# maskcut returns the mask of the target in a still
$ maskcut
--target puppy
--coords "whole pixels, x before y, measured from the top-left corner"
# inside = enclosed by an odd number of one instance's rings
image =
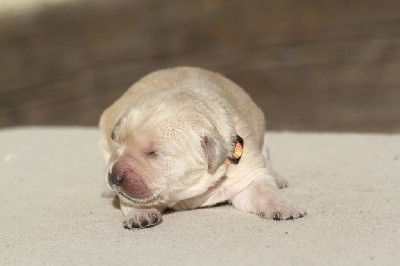
[[[107,182],[112,191],[119,197],[121,209],[125,215],[124,227],[129,229],[151,227],[161,222],[161,215],[166,208],[177,210],[185,210],[214,205],[223,202],[229,202],[238,210],[255,214],[268,219],[292,219],[303,217],[306,212],[283,196],[278,189],[286,186],[286,181],[270,168],[267,156],[267,151],[264,141],[265,126],[263,113],[244,90],[234,83],[221,75],[197,68],[187,67],[181,67],[154,72],[144,77],[127,90],[122,96],[103,112],[99,123],[102,134],[100,144],[108,165]]]

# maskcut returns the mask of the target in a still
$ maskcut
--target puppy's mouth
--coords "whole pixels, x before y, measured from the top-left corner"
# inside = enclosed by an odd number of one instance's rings
[[[125,193],[121,188],[114,185],[111,185],[112,189],[117,192],[118,195],[123,197],[125,199],[133,203],[140,204],[148,204],[152,203],[158,199],[160,195],[160,189],[156,189],[152,196],[145,198],[137,199],[139,198],[134,198]]]

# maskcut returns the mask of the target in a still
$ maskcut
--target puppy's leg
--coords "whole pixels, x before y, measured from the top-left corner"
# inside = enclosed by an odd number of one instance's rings
[[[121,209],[125,217],[123,224],[124,228],[129,229],[138,229],[151,227],[161,223],[162,219],[161,213],[163,209],[159,210],[155,208],[137,208],[127,205],[121,201]]]
[[[246,187],[231,199],[232,205],[237,209],[247,212],[256,214],[263,218],[281,220],[294,219],[302,217],[307,214],[303,209],[297,206],[284,197],[276,187],[274,178],[267,175],[265,175],[254,180]]]

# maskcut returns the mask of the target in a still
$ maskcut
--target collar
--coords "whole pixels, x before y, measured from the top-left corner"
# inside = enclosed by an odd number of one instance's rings
[[[232,155],[227,157],[226,164],[228,166],[231,164],[238,164],[242,156],[243,152],[244,142],[242,138],[238,135],[236,135],[236,137],[234,141],[235,144],[233,153],[232,154]]]

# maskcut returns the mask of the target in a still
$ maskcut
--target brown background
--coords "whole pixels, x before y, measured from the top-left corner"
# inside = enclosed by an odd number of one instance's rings
[[[400,0],[324,1],[319,0],[299,1],[267,0],[251,1],[233,0],[185,1],[129,1],[115,0],[110,1],[80,1],[73,3],[46,6],[23,14],[3,13],[0,17],[0,127],[23,125],[95,125],[102,110],[119,96],[131,84],[146,73],[162,68],[183,65],[200,66],[223,73],[246,89],[265,112],[269,130],[400,132]]]

